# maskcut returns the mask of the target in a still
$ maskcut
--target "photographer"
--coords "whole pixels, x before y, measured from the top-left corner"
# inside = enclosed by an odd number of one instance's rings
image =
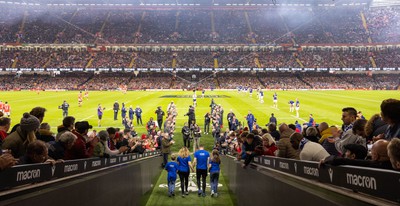
[[[184,145],[185,147],[190,148],[190,137],[191,131],[187,123],[188,122],[185,122],[183,127],[182,129],[182,133]]]
[[[59,109],[62,109],[63,113],[63,118],[67,117],[68,116],[68,112],[69,104],[64,100],[63,104],[60,106],[59,105]]]
[[[188,122],[190,125],[193,121],[196,122],[195,115],[195,110],[193,106],[191,104],[189,107],[188,113],[187,113],[183,116],[187,116],[189,117]]]
[[[207,112],[205,116],[203,117],[205,118],[204,123],[204,134],[208,134],[209,133],[211,118],[211,114]]]

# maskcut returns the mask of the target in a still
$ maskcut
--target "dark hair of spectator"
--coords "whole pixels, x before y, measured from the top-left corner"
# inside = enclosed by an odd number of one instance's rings
[[[247,134],[246,138],[249,139],[254,139],[255,135],[252,133],[248,133],[250,134]]]
[[[268,125],[268,129],[270,133],[271,132],[276,131],[276,127],[277,128],[275,124],[273,123],[272,123]]]
[[[251,133],[253,133],[255,135],[259,135],[259,134],[258,130],[254,129],[254,131],[253,129]]]
[[[392,123],[396,124],[400,123],[400,100],[394,99],[387,99],[381,102],[381,111],[384,117],[390,119]]]
[[[33,108],[30,112],[30,114],[38,118],[38,119],[43,118],[44,118],[44,115],[47,110],[45,108],[41,107],[37,107]]]
[[[355,135],[357,132],[358,131],[365,131],[365,127],[367,123],[367,120],[365,119],[359,119],[354,122],[352,130]]]
[[[343,108],[342,111],[342,112],[346,112],[351,116],[357,117],[357,112],[355,108],[351,107],[345,107],[347,108]]]
[[[11,119],[7,117],[0,117],[0,126],[5,126],[11,123]]]
[[[68,116],[64,118],[63,121],[63,126],[65,127],[69,127],[73,125],[74,125],[75,121],[75,118],[71,116]]]
[[[109,127],[108,129],[107,127],[107,131],[111,136],[111,134],[115,134],[117,132],[115,128],[111,127]]]

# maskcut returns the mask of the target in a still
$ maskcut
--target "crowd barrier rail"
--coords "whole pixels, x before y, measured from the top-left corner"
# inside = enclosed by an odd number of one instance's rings
[[[360,192],[394,202],[400,203],[400,172],[392,170],[378,169],[365,167],[347,166],[335,166],[325,165],[320,167],[318,162],[304,161],[266,156],[259,156],[254,158],[254,164],[259,165],[304,178],[321,182],[349,189],[355,192]]]
[[[153,151],[149,152],[146,152],[142,154],[131,154],[112,156],[109,158],[91,158],[67,161],[53,165],[49,164],[33,164],[19,165],[0,171],[0,190],[4,190],[13,188],[19,186],[52,180],[85,173],[104,169],[108,167],[125,164],[137,160],[149,157],[161,155],[160,151]]]

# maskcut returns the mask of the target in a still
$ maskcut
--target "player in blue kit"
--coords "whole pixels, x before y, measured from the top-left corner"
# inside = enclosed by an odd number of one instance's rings
[[[300,103],[298,99],[299,98],[296,98],[295,107],[296,113],[296,117],[299,117],[299,113]]]
[[[292,100],[289,101],[289,106],[290,112],[293,112],[294,110],[294,103],[296,103]]]
[[[274,108],[278,108],[277,101],[278,103],[278,99],[276,91],[273,96],[273,106]]]

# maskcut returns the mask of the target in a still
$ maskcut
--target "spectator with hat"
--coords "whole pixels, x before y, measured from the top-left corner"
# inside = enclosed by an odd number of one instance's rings
[[[35,132],[39,129],[40,123],[39,119],[34,116],[29,114],[30,113],[24,113],[22,119],[21,117],[20,125],[21,126],[17,127],[16,131],[10,134],[4,141],[2,145],[3,150],[4,149],[10,149],[12,154],[15,158],[20,158],[20,157],[25,155],[27,147],[28,144],[36,140],[36,137]]]
[[[344,147],[346,151],[344,155],[345,158],[352,159],[364,159],[367,157],[368,151],[364,146],[357,144],[348,144],[344,146]]]
[[[86,139],[88,131],[93,127],[86,121],[82,121],[80,122],[76,122],[75,125],[75,130],[71,131],[77,136],[77,139],[71,149],[66,150],[65,155],[65,159],[69,160],[76,159],[80,159],[87,158],[92,156],[93,148],[94,148],[93,144],[87,144],[87,143]]]
[[[53,132],[51,132],[51,128],[49,124],[47,123],[42,123],[39,128],[39,130],[40,136],[36,138],[39,140],[43,140],[41,141],[48,142],[53,141],[55,140],[55,136]]]
[[[38,119],[39,119],[40,124],[42,123],[45,115],[46,109],[42,107],[34,107],[29,113],[29,114],[34,116]],[[16,130],[20,125],[21,124],[17,124],[12,128],[10,133],[12,133],[16,131]],[[39,137],[40,135],[39,131],[36,131],[35,135],[37,136],[35,137]]]

